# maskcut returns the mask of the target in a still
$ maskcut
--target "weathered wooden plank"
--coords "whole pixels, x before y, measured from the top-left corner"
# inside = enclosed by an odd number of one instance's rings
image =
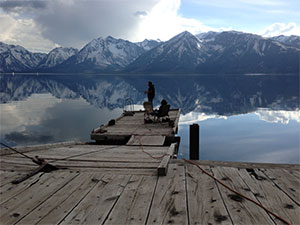
[[[151,158],[144,153],[141,153],[139,158],[136,154],[132,161],[128,155],[122,155],[118,158],[119,160],[114,159],[113,153],[110,157],[94,159],[86,159],[76,158],[72,159],[60,160],[51,161],[51,165],[53,165],[61,167],[65,166],[86,167],[111,167],[115,165],[116,168],[135,167],[146,167],[144,168],[151,167],[157,167],[161,160]],[[0,163],[7,163],[11,165],[11,166],[16,165],[32,166],[35,170],[39,165],[34,164],[30,161],[22,159],[21,160],[17,160],[13,158],[1,158]],[[164,154],[164,152],[161,154],[152,154],[155,156],[160,156]]]
[[[39,165],[35,164],[35,163],[28,159],[23,157],[24,158],[8,157],[3,156],[0,158],[0,162],[1,164],[4,163],[11,163],[18,164],[22,165],[22,164],[26,165],[30,165],[34,167],[39,167]]]
[[[153,194],[157,181],[157,177],[152,176],[132,176],[129,182],[126,186],[123,192],[118,201],[114,207],[107,220],[105,224],[145,224],[150,207]]]
[[[189,220],[190,224],[232,224],[230,217],[223,202],[215,182],[212,178],[203,173],[195,166],[188,164],[186,166],[187,197],[188,198]],[[209,166],[203,166],[201,167],[209,172]]]
[[[0,206],[0,221],[4,224],[14,224],[20,220],[50,197],[57,191],[60,189],[76,176],[78,174],[70,173],[45,173],[40,179],[40,180],[21,193],[18,197],[12,198],[7,201]]]
[[[68,171],[84,173],[89,173],[93,172],[109,174],[118,175],[140,175],[157,176],[157,168],[153,169],[147,168],[148,169],[142,168],[135,168],[131,169],[121,168],[92,168],[88,167],[84,168],[77,168],[71,167],[66,170]]]
[[[49,149],[64,146],[68,146],[79,145],[83,144],[83,142],[79,142],[72,141],[68,142],[64,142],[47,144],[29,146],[25,146],[13,147],[18,151],[24,153],[34,151]],[[5,149],[1,149],[0,153],[0,157],[2,155],[12,155],[12,154],[16,155],[17,153],[7,148],[3,148]]]
[[[182,165],[171,164],[169,167],[169,171],[168,176],[161,176],[159,177],[151,208],[147,223],[148,224],[168,224],[166,223],[175,224],[188,224],[188,220],[186,202],[185,176],[184,166]]]
[[[107,136],[105,135],[126,136],[136,135],[145,136],[155,136],[159,135],[166,136],[171,136],[173,131],[172,129],[165,128],[154,130],[151,131],[151,134],[147,128],[140,128],[138,129],[111,129],[106,132],[108,133],[100,134],[96,134],[93,136]]]
[[[0,198],[0,204],[4,204],[3,203],[20,194],[31,186],[31,185],[39,180],[42,173],[38,174],[37,174],[18,184],[12,184],[11,182],[1,187]],[[23,174],[15,177],[15,178],[19,178],[24,175]]]
[[[32,171],[38,167],[39,166],[33,165],[35,164],[30,165],[14,163],[1,162],[0,165],[0,169],[4,171],[8,171],[13,172],[17,171],[28,173],[28,171]]]
[[[55,156],[59,158],[62,157],[66,158],[71,157],[94,153],[95,152],[99,152],[111,149],[111,148],[115,148],[117,146],[108,146],[106,147],[98,145],[81,145],[79,146],[66,148],[64,147],[58,148],[54,148],[47,150],[41,150],[34,152],[28,152],[27,155],[32,157],[33,156],[37,155],[40,157],[45,158],[45,156]]]
[[[126,145],[134,145],[141,146],[139,145],[146,146],[154,146],[152,145],[159,146],[163,146],[164,142],[166,137],[164,136],[138,136],[132,135],[132,136],[129,141],[128,141]]]
[[[300,205],[300,179],[298,179],[290,172],[286,170],[282,169],[264,169],[263,172],[269,179],[273,181],[273,183],[277,185],[282,190],[299,205]]]
[[[122,162],[138,162],[143,163],[143,162],[147,163],[152,162],[160,162],[160,160],[158,159],[154,159],[150,157],[144,153],[140,154],[140,153],[135,154],[137,155],[131,155],[129,158],[127,154],[119,155],[115,155],[115,157],[105,155],[104,157],[98,156],[97,155],[94,159],[91,155],[91,157],[82,157],[67,159],[70,161],[93,161],[104,162],[102,161],[109,162],[117,162],[115,163]],[[166,153],[164,152],[162,152],[158,154],[157,153],[151,154],[154,156],[160,156]]]
[[[3,186],[10,183],[17,178],[21,177],[22,176],[27,173],[21,172],[14,172],[4,171],[0,171],[0,187],[4,187]]]
[[[168,151],[165,156],[164,156],[157,169],[158,173],[158,176],[166,176],[167,174],[169,162],[171,157],[173,157],[175,150],[175,149],[177,145],[178,144],[174,143],[169,147]]]
[[[113,133],[117,135],[118,133],[124,135],[131,135],[135,133],[136,132],[144,132],[139,134],[142,135],[158,135],[157,132],[164,133],[169,133],[172,131],[173,127],[169,126],[168,123],[156,123],[151,125],[146,124],[140,125],[134,125],[130,126],[127,124],[121,125],[116,125],[105,128],[106,131],[107,129],[107,132],[103,133],[97,133],[97,135],[103,135],[105,136]]]
[[[219,184],[217,184],[219,189],[221,193],[222,198],[229,212],[231,220],[232,220],[233,224],[242,224],[240,225],[249,224],[274,224],[267,213],[262,209],[251,202],[230,191],[226,188]],[[227,167],[216,167],[211,169],[214,173],[215,177],[219,179],[230,187],[239,192],[250,198],[255,200],[254,194],[250,191],[248,191],[248,186],[244,182],[239,175],[238,170],[239,169]]]
[[[294,170],[290,170],[288,171],[298,179],[300,179],[300,170],[299,172],[300,168],[300,165],[298,164],[296,169]]]
[[[56,162],[52,164],[60,168],[68,168],[72,167],[77,168],[84,168],[82,167],[91,168],[129,168],[127,169],[134,168],[146,168],[155,169],[160,164],[157,162],[146,162],[142,163],[138,162],[117,162],[119,163],[113,162],[99,162],[79,161],[74,161],[60,160],[58,161],[54,161]]]
[[[143,129],[147,129],[149,134],[150,133],[151,133],[154,128],[154,130],[165,129],[172,129],[167,122],[163,122],[159,123],[159,122],[144,124],[144,119],[142,119],[140,123],[131,123],[133,124],[125,123],[116,123],[115,125],[106,127],[105,129],[109,131],[110,130],[124,130],[124,131],[128,130]]]
[[[129,180],[131,176],[119,175],[107,175],[100,180],[96,186],[73,210],[60,224],[69,224],[67,225],[76,224],[82,225],[85,224],[103,224],[119,197],[123,191]]]
[[[43,158],[48,159],[57,159],[68,158],[83,157],[87,157],[91,156],[94,157],[97,155],[101,156],[105,154],[130,154],[134,155],[138,153],[142,153],[142,150],[140,146],[125,146],[127,145],[121,146],[109,146],[105,147],[102,145],[87,145],[83,147],[74,148],[70,149],[58,148],[60,149],[53,149],[45,151],[38,151],[34,153],[27,153],[29,154],[27,155],[32,157],[36,155]],[[159,153],[163,152],[168,150],[168,146],[144,146],[143,148],[148,151],[151,151]],[[20,159],[25,157],[13,156],[15,157],[9,156],[1,157],[0,158],[16,158]]]
[[[239,172],[250,189],[256,197],[263,205],[274,213],[278,215],[286,220],[291,222],[293,224],[300,224],[300,207],[293,202],[287,195],[275,186],[272,181],[268,179],[263,173],[256,169],[251,174],[251,177],[246,170],[240,170]],[[275,219],[275,223],[279,223],[279,219]]]
[[[88,174],[82,173],[84,174],[80,174],[72,180],[65,186],[55,193],[48,199],[30,213],[17,224],[58,224],[65,216],[69,214],[74,207],[76,205],[93,189],[103,176],[102,174],[94,174],[90,173]]]
[[[151,167],[132,167],[128,168],[124,167],[116,167],[112,166],[104,167],[89,167],[87,162],[86,161],[87,165],[86,167],[82,167],[74,166],[72,165],[76,164],[76,161],[74,161],[71,166],[69,166],[65,164],[61,164],[60,168],[64,170],[64,171],[68,170],[72,171],[89,172],[110,173],[123,174],[130,174],[151,175],[157,175],[157,167],[159,162]],[[36,169],[36,167],[23,164],[20,164],[6,163],[5,167],[8,171],[15,170],[13,171],[20,172],[24,173],[22,172],[28,173],[35,169]],[[55,162],[51,164],[55,165]]]
[[[51,163],[60,159],[64,159],[76,161],[76,160],[89,161],[106,161],[104,160],[113,161],[131,161],[131,159],[137,159],[141,158],[141,161],[148,159],[145,161],[157,161],[154,159],[152,159],[142,152],[142,149],[140,146],[126,146],[126,148],[120,146],[120,148],[116,147],[108,149],[104,149],[100,151],[97,150],[81,154],[73,154],[71,150],[68,155],[66,152],[66,156],[60,157],[59,155],[60,153],[50,151],[46,151],[38,155],[47,160]],[[21,157],[3,156],[0,159],[1,162],[9,162],[18,164],[35,165],[31,161],[26,158]],[[146,151],[151,153],[152,155],[159,156],[163,155],[168,149],[168,147],[146,147],[146,146],[142,148]],[[34,155],[29,155],[32,156]]]

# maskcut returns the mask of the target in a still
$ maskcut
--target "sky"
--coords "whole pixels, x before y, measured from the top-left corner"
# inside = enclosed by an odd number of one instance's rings
[[[128,40],[134,42],[142,41],[146,39],[158,39],[165,41],[181,32],[186,31],[196,34],[203,32],[234,30],[261,35],[267,37],[281,35],[300,35],[300,0],[295,0],[0,0],[0,42],[22,46],[33,52],[48,52],[56,47],[74,47],[79,49],[95,38],[111,36]]]

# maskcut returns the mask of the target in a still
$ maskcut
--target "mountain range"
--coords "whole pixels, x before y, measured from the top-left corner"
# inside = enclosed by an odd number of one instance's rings
[[[47,54],[41,53],[33,53],[20,46],[10,45],[0,42],[0,73],[20,72],[83,73],[167,73],[216,74],[257,73],[299,73],[299,67],[300,41],[300,36],[280,36],[269,38],[265,38],[258,35],[234,31],[202,33],[195,35],[185,31],[165,42],[145,39],[143,42],[134,43],[126,40],[114,38],[110,36],[106,38],[101,37],[93,40],[87,44],[81,49],[59,47],[54,49]]]

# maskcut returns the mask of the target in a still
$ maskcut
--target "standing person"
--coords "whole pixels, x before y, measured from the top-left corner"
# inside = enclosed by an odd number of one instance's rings
[[[148,97],[148,101],[152,103],[155,96],[155,89],[153,84],[150,80],[148,83],[148,90],[144,92],[146,93]]]

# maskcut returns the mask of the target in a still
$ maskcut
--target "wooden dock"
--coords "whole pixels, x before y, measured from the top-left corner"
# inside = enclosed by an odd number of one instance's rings
[[[71,142],[16,148],[20,151],[31,157],[38,155],[60,169],[48,173],[42,172],[36,174],[18,184],[10,183],[39,167],[28,159],[7,149],[1,150],[0,187],[0,224],[115,224],[259,224],[285,224],[268,212],[242,197],[232,192],[203,172],[196,166],[182,159],[172,159],[176,151],[176,143],[165,140],[175,135],[177,127],[179,115],[176,110],[171,119],[177,122],[172,126],[163,123],[147,124],[143,126],[140,121],[143,117],[142,113],[135,113],[136,117],[132,116],[124,116],[118,119],[115,125],[103,127],[108,130],[97,135],[92,139],[108,143],[101,145],[90,143],[81,143]],[[206,171],[233,189],[258,202],[274,213],[280,216],[291,224],[300,224],[300,169],[298,165],[262,164],[206,161],[193,161]],[[117,145],[111,145],[110,141],[122,139],[121,135],[126,136],[127,144]],[[160,168],[167,162],[166,176],[158,176]],[[126,123],[130,124],[130,128],[126,129]],[[132,125],[138,123],[138,129]]]
[[[126,139],[127,140],[133,136],[131,135],[140,136],[149,136],[147,137],[156,136],[163,136],[169,138],[173,137],[177,132],[178,128],[178,124],[180,113],[180,109],[171,109],[169,112],[169,118],[172,123],[164,122],[157,122],[145,124],[144,121],[145,116],[144,111],[136,111],[132,113],[130,111],[127,115],[126,113],[114,120],[115,124],[110,126],[109,124],[100,127],[93,130],[91,134],[91,139],[98,141],[117,140],[122,140]],[[155,137],[150,140],[152,140],[151,144],[154,144],[157,139]],[[160,145],[160,143],[157,144]]]

